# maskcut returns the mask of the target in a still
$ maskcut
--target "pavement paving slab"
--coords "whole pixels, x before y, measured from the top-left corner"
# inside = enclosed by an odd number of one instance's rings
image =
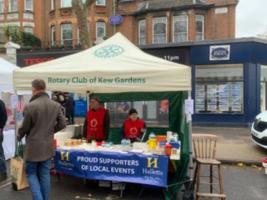
[[[249,163],[261,164],[262,159],[267,156],[267,149],[263,149],[252,142],[250,138],[250,128],[246,127],[209,127],[193,126],[192,133],[195,134],[213,134],[218,136],[218,139],[216,155],[217,159],[223,162],[228,163],[236,163],[240,162]]]

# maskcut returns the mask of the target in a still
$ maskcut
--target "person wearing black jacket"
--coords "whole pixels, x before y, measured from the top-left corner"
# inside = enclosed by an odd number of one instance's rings
[[[69,93],[66,97],[65,107],[66,111],[66,113],[65,114],[68,119],[68,123],[70,124],[74,124],[74,111],[75,103],[72,96]]]
[[[2,145],[4,137],[3,132],[4,127],[7,121],[7,114],[4,102],[0,99],[0,182],[6,179],[7,177],[6,167],[5,158],[3,147],[3,145]]]

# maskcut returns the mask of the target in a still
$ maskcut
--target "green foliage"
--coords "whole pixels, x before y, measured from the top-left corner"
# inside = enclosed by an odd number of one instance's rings
[[[22,41],[22,46],[26,46],[39,47],[41,46],[41,40],[37,37],[34,35],[30,33],[24,32],[20,32]]]
[[[18,27],[12,26],[8,26],[4,28],[5,34],[7,38],[11,38],[12,42],[19,44],[22,48],[32,48],[32,47],[36,48],[41,46],[41,40],[33,34],[22,31],[19,30]]]

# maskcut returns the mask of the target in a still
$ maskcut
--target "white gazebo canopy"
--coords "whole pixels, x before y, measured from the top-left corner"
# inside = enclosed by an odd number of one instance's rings
[[[0,58],[0,93],[3,92],[8,92],[12,93],[14,91],[13,88],[13,71],[16,69],[20,69],[17,66],[9,62],[2,58]]]
[[[136,92],[140,92],[179,91],[186,91],[191,90],[191,68],[187,66],[171,62],[145,53],[133,44],[121,34],[117,32],[114,36],[100,44],[84,51],[54,60],[19,69],[14,71],[14,84],[15,90],[27,90],[31,89],[31,81],[37,78],[42,79],[46,81],[48,90],[53,91],[85,92],[100,93]]]

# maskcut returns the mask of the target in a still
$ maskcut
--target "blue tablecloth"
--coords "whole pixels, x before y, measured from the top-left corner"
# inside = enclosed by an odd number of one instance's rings
[[[137,153],[126,153],[94,151],[90,152],[91,151],[69,150],[57,149],[55,157],[55,168],[58,172],[62,172],[66,174],[83,178],[101,180],[117,181],[122,182],[137,183],[141,184],[157,186],[162,187],[167,187],[168,159],[168,157],[163,155],[148,155]]]

